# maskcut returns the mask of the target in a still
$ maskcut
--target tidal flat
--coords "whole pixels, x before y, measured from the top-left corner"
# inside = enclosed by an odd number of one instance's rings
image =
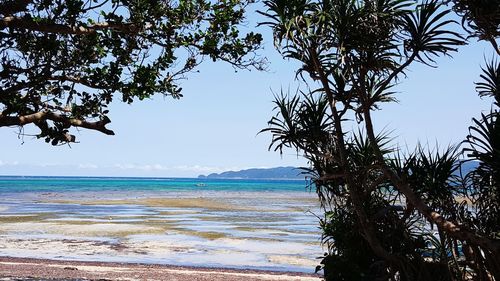
[[[264,191],[208,191],[179,192],[163,191],[103,191],[27,192],[7,194],[0,207],[0,255],[13,257],[110,262],[144,263],[254,269],[262,269],[305,272],[313,272],[318,262],[317,257],[322,255],[318,222],[315,214],[321,214],[315,194],[305,191],[268,192]]]

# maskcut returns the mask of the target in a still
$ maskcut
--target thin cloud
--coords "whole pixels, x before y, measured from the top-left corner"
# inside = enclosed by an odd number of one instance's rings
[[[7,162],[9,161],[4,161],[0,160],[0,166],[15,166],[19,165],[19,162],[17,161]]]
[[[184,172],[210,173],[220,172],[228,170],[228,168],[214,167],[210,166],[192,165],[187,165],[167,166],[159,164],[146,164],[140,165],[136,164],[132,164],[116,164],[112,167],[122,170],[129,170],[152,171],[166,171],[175,172],[175,171]]]
[[[4,160],[0,160],[0,167],[2,167],[0,174],[44,175],[102,175],[107,176],[116,175],[139,176],[161,176],[184,177],[195,177],[202,174],[207,175],[213,173],[220,173],[226,171],[238,171],[246,168],[236,167],[204,166],[205,165],[176,165],[170,166],[159,164],[116,163],[118,164],[103,165],[92,163],[67,164],[61,163],[20,163],[16,161],[9,162]]]
[[[78,169],[99,169],[99,166],[94,164],[79,164],[78,167]]]

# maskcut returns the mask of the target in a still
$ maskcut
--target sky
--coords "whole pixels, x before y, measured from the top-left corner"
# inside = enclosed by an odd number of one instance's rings
[[[264,34],[265,42],[260,54],[268,58],[270,63],[266,72],[235,70],[227,64],[206,62],[198,69],[200,73],[191,73],[182,84],[184,97],[178,100],[160,96],[130,105],[114,102],[110,109],[111,124],[107,126],[116,132],[116,136],[107,136],[98,132],[83,130],[75,133],[79,143],[55,147],[29,136],[19,139],[17,128],[0,128],[0,175],[87,176],[195,177],[201,174],[260,167],[303,166],[308,164],[294,151],[285,151],[284,155],[268,150],[271,134],[258,134],[273,114],[273,92],[279,92],[281,88],[295,90],[299,85],[295,78],[296,63],[282,59],[274,49],[270,32],[267,28],[258,28]],[[441,147],[461,142],[467,134],[467,129],[471,124],[471,119],[490,109],[491,100],[480,100],[474,89],[474,81],[478,80],[481,66],[486,58],[492,58],[491,47],[484,43],[470,42],[451,57],[442,57],[437,60],[438,68],[415,64],[411,66],[405,79],[396,87],[398,103],[386,104],[374,114],[376,129],[390,131],[396,144],[410,149],[420,142],[433,148],[438,142]],[[250,20],[258,20],[257,14],[251,11]],[[37,131],[27,127],[26,131]]]

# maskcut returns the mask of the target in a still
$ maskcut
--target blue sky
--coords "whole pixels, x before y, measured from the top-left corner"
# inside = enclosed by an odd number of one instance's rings
[[[75,133],[80,143],[70,145],[54,147],[26,135],[24,141],[17,138],[18,129],[12,128],[0,128],[2,151],[0,155],[0,175],[51,175],[192,177],[201,174],[256,167],[301,166],[307,164],[292,150],[283,155],[267,150],[271,138],[269,134],[256,135],[266,124],[272,114],[272,91],[279,91],[281,87],[295,89],[298,85],[294,78],[296,63],[283,60],[274,50],[268,28],[260,28],[265,35],[265,44],[261,54],[269,58],[269,72],[247,71],[235,72],[233,68],[222,63],[204,63],[197,73],[193,73],[183,82],[184,98],[177,100],[158,96],[150,100],[129,105],[118,103],[112,104],[110,116],[112,123],[108,126],[115,131],[116,136],[106,136],[101,133],[85,130]],[[483,43],[472,42],[467,46],[463,46],[452,58],[442,57],[437,60],[439,68],[432,68],[422,65],[412,65],[407,77],[397,86],[399,103],[386,104],[374,116],[377,129],[392,130],[395,142],[402,146],[412,147],[419,141],[432,147],[438,142],[443,146],[460,142],[465,136],[472,117],[478,117],[481,111],[489,110],[491,102],[479,98],[475,92],[473,82],[478,80],[480,68],[486,58],[492,58],[491,46]],[[35,132],[34,128],[26,128],[26,132]],[[258,16],[251,14],[252,20]]]

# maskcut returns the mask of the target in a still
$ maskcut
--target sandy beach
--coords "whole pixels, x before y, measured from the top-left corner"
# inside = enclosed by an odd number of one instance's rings
[[[316,281],[321,279],[318,275],[299,273],[248,270],[237,270],[214,268],[204,268],[141,264],[90,262],[64,261],[58,261],[43,259],[11,258],[7,257],[0,257],[0,280],[103,280],[159,280],[182,281],[268,281],[276,280],[291,281]]]

